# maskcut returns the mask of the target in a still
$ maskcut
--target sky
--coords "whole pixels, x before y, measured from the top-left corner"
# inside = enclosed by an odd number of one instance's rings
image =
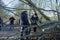
[[[1,0],[9,7],[14,7],[14,5],[16,5],[18,1],[19,0]]]
[[[18,2],[18,0],[2,0],[3,2],[10,7],[16,5]],[[60,0],[57,1],[60,2]],[[37,0],[33,1],[34,2]],[[8,5],[8,4],[9,4],[10,5]]]
[[[19,1],[17,0],[1,0],[9,7],[13,7],[18,4]],[[47,7],[46,7],[45,9],[51,9]],[[57,1],[60,2],[60,0]],[[52,13],[51,15],[53,16]],[[35,2],[34,0],[33,2]],[[53,1],[53,3],[54,3],[54,2]],[[9,4],[9,5],[8,6],[8,4]]]
[[[13,8],[14,6],[18,4],[18,0],[2,0],[7,7],[9,7]],[[14,14],[10,12],[9,14],[10,16],[14,16]]]

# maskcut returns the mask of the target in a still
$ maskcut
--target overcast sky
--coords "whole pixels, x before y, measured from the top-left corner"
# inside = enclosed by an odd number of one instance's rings
[[[18,0],[1,0],[9,7],[14,7],[14,4],[15,6],[18,2]]]
[[[14,5],[17,5],[19,1],[17,0],[1,0],[9,7],[14,7]],[[45,9],[48,9],[46,8],[50,9],[51,8],[46,7]],[[52,14],[49,16],[54,16]],[[60,0],[57,1],[60,2]],[[53,3],[55,4],[54,1]],[[55,1],[56,1],[57,0],[55,0]],[[35,2],[35,1],[34,0],[34,2]]]
[[[7,7],[14,7],[18,2],[18,0],[2,0]],[[13,13],[9,13],[9,15],[14,16],[14,14]]]

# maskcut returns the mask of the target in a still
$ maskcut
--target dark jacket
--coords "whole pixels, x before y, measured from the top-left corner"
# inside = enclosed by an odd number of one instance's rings
[[[1,27],[3,26],[3,21],[0,17],[0,29],[1,31]]]
[[[22,25],[29,25],[28,17],[26,13],[24,11],[23,13],[22,11],[21,16]]]
[[[31,24],[36,24],[39,19],[37,15],[35,13],[33,16],[32,14],[31,20]],[[34,16],[35,16],[35,17],[34,18]]]
[[[15,18],[14,17],[10,17],[9,20],[10,20],[10,24],[14,24],[14,23]]]
[[[0,24],[4,23],[3,22],[3,21],[0,17]]]

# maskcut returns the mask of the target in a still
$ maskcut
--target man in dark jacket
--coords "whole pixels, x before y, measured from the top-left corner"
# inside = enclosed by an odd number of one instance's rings
[[[9,18],[10,22],[11,25],[15,23],[14,22],[15,18],[13,16]]]
[[[31,25],[34,25],[33,29],[35,33],[37,29],[36,27],[38,24],[39,19],[37,14],[36,12],[33,16],[32,14],[31,21]]]
[[[28,29],[30,24],[29,23],[28,18],[27,11],[23,11],[21,14],[21,19],[20,17],[21,21],[22,29],[21,36],[23,36],[23,32],[25,31],[25,35],[29,35],[30,32],[28,30],[30,29]],[[28,36],[27,38],[26,36],[26,40],[29,40]],[[22,38],[21,40],[23,40]]]
[[[3,26],[3,21],[1,17],[0,18],[0,29],[1,31],[1,27]]]
[[[25,11],[21,13],[21,15],[22,25],[29,25],[28,17],[27,12],[28,11]]]

